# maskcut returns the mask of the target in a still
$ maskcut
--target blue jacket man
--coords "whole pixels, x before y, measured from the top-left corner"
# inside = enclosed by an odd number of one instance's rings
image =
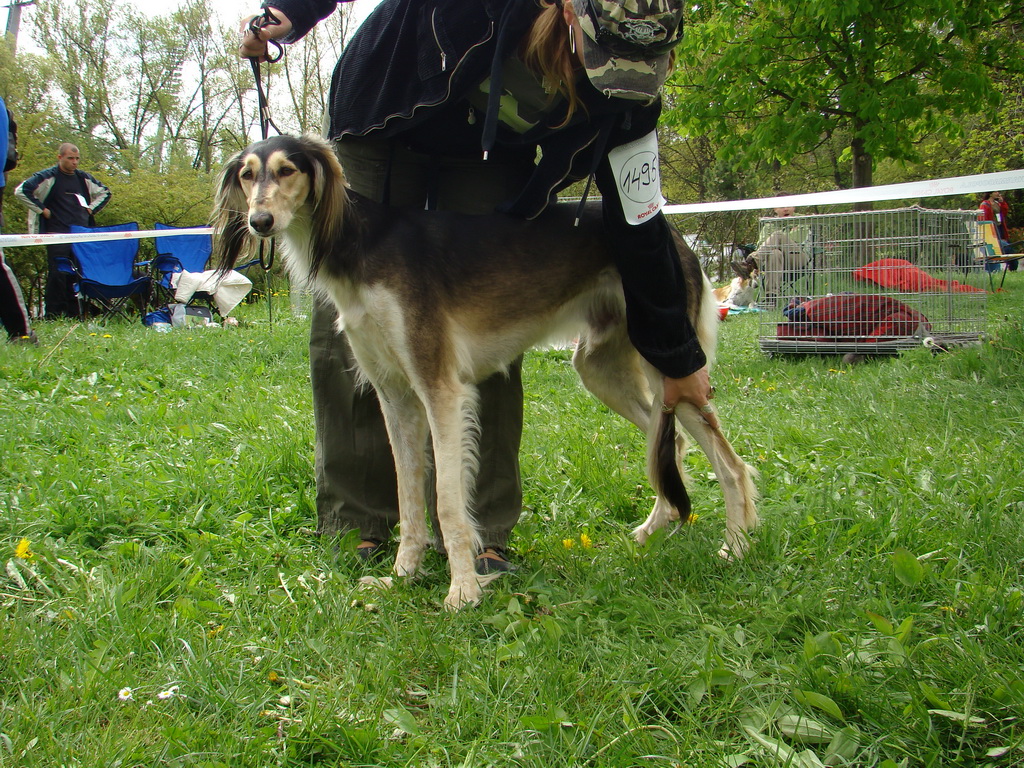
[[[29,328],[29,316],[20,286],[13,272],[7,264],[0,248],[0,318],[8,334],[9,341],[17,343],[24,341],[37,344],[35,334]],[[14,133],[10,129],[9,114],[4,101],[0,97],[0,163],[8,159],[9,135]],[[5,162],[4,171],[0,173],[0,204],[6,187],[6,171],[8,167]],[[0,230],[3,226],[2,205],[0,205]]]

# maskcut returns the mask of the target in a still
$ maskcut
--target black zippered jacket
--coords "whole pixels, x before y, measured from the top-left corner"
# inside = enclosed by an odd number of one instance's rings
[[[538,0],[383,0],[363,23],[344,50],[332,76],[328,137],[335,140],[350,136],[409,139],[432,120],[452,120],[453,108],[490,76],[490,96],[501,93],[501,63],[515,51],[539,12]],[[541,124],[519,136],[502,130],[497,121],[498,98],[491,98],[479,131],[481,150],[490,151],[505,144],[540,146],[542,155],[531,178],[517,198],[502,205],[501,211],[528,218],[538,216],[559,191],[593,172],[603,198],[605,224],[625,290],[630,338],[641,354],[667,377],[684,377],[707,364],[686,313],[686,289],[667,221],[661,213],[638,226],[625,221],[606,151],[654,131],[660,114],[660,101],[650,103],[606,97],[584,82],[578,88],[584,105],[568,125],[558,128],[565,114],[556,112]],[[264,5],[284,11],[294,28],[282,42],[295,42],[335,10],[341,0],[268,0]]]

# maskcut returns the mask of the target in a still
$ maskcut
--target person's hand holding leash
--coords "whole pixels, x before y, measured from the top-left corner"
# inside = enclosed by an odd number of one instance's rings
[[[676,379],[665,377],[662,405],[666,412],[670,412],[679,402],[687,402],[697,407],[703,417],[712,428],[718,429],[720,425],[716,412],[710,401],[714,394],[713,388],[710,384],[709,372],[706,366],[683,378]]]
[[[280,57],[280,45],[274,42],[290,33],[292,29],[292,23],[284,13],[275,7],[272,12],[268,11],[262,14],[243,18],[240,27],[242,38],[239,48],[239,57],[244,58],[254,58],[261,62],[266,61],[277,61]],[[269,56],[268,43],[277,48],[275,56]]]

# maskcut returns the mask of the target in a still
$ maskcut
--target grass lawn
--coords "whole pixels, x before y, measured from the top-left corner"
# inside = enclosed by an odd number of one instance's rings
[[[638,548],[627,534],[649,511],[641,436],[577,387],[566,351],[533,352],[526,358],[527,430],[522,453],[526,510],[512,540],[520,571],[493,584],[480,607],[451,615],[440,609],[448,579],[443,559],[428,555],[426,575],[386,593],[359,591],[358,576],[386,573],[387,563],[364,570],[348,551],[352,542],[317,538],[305,321],[278,306],[272,328],[260,306],[245,307],[240,328],[156,332],[132,325],[39,324],[40,348],[0,348],[0,767],[113,766],[771,766],[1007,766],[1024,764],[1024,450],[1024,273],[1014,273],[989,303],[989,343],[936,357],[924,349],[850,368],[834,357],[764,358],[757,347],[758,317],[741,315],[724,322],[715,381],[726,431],[739,453],[760,471],[761,519],[747,560],[728,564],[715,557],[724,529],[721,495],[701,452],[687,457],[697,521]]]

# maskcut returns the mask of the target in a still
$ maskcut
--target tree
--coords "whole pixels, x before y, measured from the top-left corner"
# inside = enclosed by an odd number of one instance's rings
[[[297,132],[320,132],[324,114],[328,108],[327,101],[333,66],[340,56],[342,43],[348,31],[351,19],[352,4],[344,4],[330,17],[313,28],[299,43],[289,46],[285,57],[277,68],[278,72],[286,81],[288,97],[287,114]]]
[[[871,186],[875,159],[917,160],[917,143],[925,136],[955,136],[960,134],[963,116],[997,107],[1001,97],[991,80],[995,70],[1022,71],[1022,59],[1017,31],[1011,24],[1020,12],[1021,0],[765,0],[722,0],[697,7],[678,54],[680,65],[672,81],[672,108],[668,119],[684,128],[711,135],[719,146],[719,158],[742,166],[765,159],[785,163],[799,154],[826,145],[839,135],[849,142],[836,161],[851,164],[853,187]]]
[[[131,164],[140,139],[151,120],[148,98],[139,93],[132,80],[141,68],[127,66],[120,54],[126,28],[120,22],[125,14],[111,0],[84,0],[74,5],[57,2],[41,3],[33,18],[35,39],[44,49],[51,65],[51,85],[60,95],[54,94],[54,105],[71,125],[76,126],[79,137],[66,137],[79,143],[86,137],[103,137],[114,154],[120,154],[122,161]],[[76,34],[67,34],[71,28]]]
[[[252,119],[241,118],[241,130],[225,140],[230,151],[244,145],[247,125],[255,121],[255,107],[248,103],[247,93],[253,88],[248,66],[237,57],[237,32],[213,28],[209,0],[191,0],[165,15],[154,18],[108,0],[45,0],[33,16],[34,37],[45,51],[49,72],[50,107],[74,129],[63,138],[101,150],[110,167],[130,171],[141,165],[166,169],[183,161],[206,174],[222,159],[215,150],[225,142],[224,131],[228,119],[248,109]],[[68,28],[88,30],[84,34],[66,35]]]

